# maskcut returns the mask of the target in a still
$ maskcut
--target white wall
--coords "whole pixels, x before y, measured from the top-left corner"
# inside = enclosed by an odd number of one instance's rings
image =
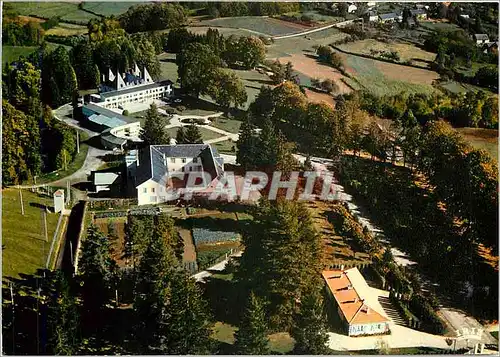
[[[164,86],[158,87],[150,89],[142,89],[138,86],[136,92],[129,93],[125,93],[111,97],[107,98],[102,98],[103,103],[103,107],[108,108],[117,108],[120,106],[124,106],[131,103],[139,103],[143,102],[152,103],[155,99],[159,99],[164,97],[170,89],[171,91],[171,85],[166,85]]]
[[[387,322],[379,322],[381,323],[361,324],[349,325],[349,336],[368,335],[378,334],[382,334],[388,332],[389,328],[389,326]]]
[[[197,171],[196,167],[200,167],[198,170],[202,171],[203,169],[201,161],[201,158],[197,157],[197,158],[184,158],[186,162],[183,162],[182,158],[177,157],[175,158],[170,158],[166,157],[168,171],[172,172],[173,171],[182,172],[182,168],[184,167],[184,172],[189,172],[189,166],[193,167],[193,171]],[[196,163],[192,160],[196,159]]]

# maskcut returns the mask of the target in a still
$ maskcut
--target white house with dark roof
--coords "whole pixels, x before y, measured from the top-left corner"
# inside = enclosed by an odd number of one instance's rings
[[[130,152],[126,157],[127,175],[132,181],[137,192],[138,205],[155,204],[170,201],[174,190],[182,189],[186,186],[187,173],[194,175],[199,174],[199,180],[195,184],[199,187],[207,188],[213,183],[215,179],[220,178],[224,171],[224,163],[218,152],[210,144],[184,144],[180,145],[152,145],[142,150]],[[206,182],[202,173],[208,174],[211,182]]]
[[[476,42],[476,45],[481,45],[485,44],[489,42],[489,38],[487,34],[476,34],[475,33],[474,38]]]

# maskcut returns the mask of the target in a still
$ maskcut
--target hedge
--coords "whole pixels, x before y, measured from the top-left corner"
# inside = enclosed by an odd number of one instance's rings
[[[415,294],[410,301],[410,307],[412,311],[419,315],[423,323],[422,326],[423,329],[435,334],[444,334],[446,331],[446,326],[436,313],[431,305],[424,296],[419,294]]]

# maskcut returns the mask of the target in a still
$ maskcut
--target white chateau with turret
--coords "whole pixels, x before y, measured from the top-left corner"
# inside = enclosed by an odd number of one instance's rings
[[[100,94],[92,94],[90,98],[90,102],[101,107],[111,109],[127,109],[127,105],[144,103],[148,105],[159,99],[170,96],[173,93],[172,82],[168,80],[158,82],[154,82],[151,77],[146,68],[141,72],[135,63],[135,68],[125,73],[115,75],[109,68],[107,79],[103,73],[103,81],[99,89]]]

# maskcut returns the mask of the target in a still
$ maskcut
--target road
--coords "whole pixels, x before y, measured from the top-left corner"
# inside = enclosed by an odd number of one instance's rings
[[[203,271],[197,273],[192,276],[197,282],[201,282],[202,281],[206,278],[212,275],[214,271],[222,271],[225,269],[226,265],[231,257],[238,257],[242,255],[242,251],[240,251],[230,256],[226,259]]]

